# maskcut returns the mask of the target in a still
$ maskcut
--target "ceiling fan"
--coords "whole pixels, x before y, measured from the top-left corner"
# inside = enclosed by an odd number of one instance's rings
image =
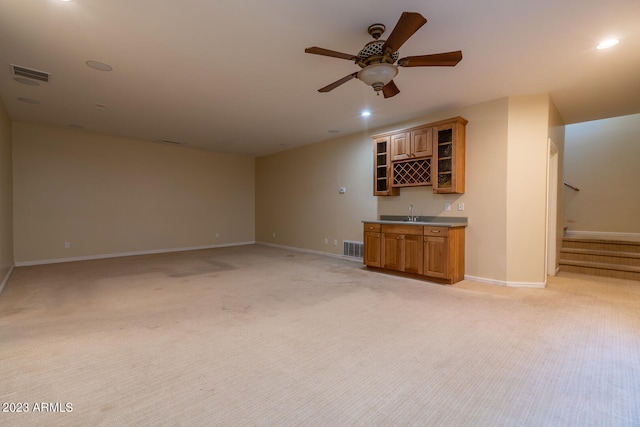
[[[398,71],[398,67],[455,66],[462,58],[462,52],[458,51],[416,56],[409,56],[399,59],[398,49],[420,28],[428,21],[421,14],[414,12],[403,12],[399,20],[387,40],[378,40],[386,28],[383,24],[377,23],[368,27],[368,32],[375,40],[367,43],[357,56],[318,47],[312,47],[305,49],[306,53],[321,55],[354,61],[362,69],[338,80],[318,90],[320,92],[328,92],[356,77],[374,89],[379,96],[381,90],[385,98],[393,97],[400,92],[393,80]]]

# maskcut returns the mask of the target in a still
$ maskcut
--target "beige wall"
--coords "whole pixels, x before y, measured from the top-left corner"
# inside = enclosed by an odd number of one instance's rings
[[[342,240],[362,241],[362,219],[376,216],[376,200],[372,193],[372,179],[373,147],[367,133],[310,145],[268,156],[261,157],[256,160],[256,241],[336,254],[342,254]],[[346,187],[346,194],[339,194],[339,187]],[[337,245],[332,244],[337,239]]]
[[[0,285],[12,267],[14,262],[13,251],[13,217],[12,208],[13,202],[12,155],[11,132],[11,121],[1,100],[0,101]]]
[[[362,219],[375,219],[382,215],[408,215],[408,204],[414,204],[414,214],[425,216],[463,216],[468,218],[469,225],[466,230],[466,276],[490,282],[517,285],[541,285],[546,282],[545,270],[548,138],[552,136],[561,144],[563,132],[560,119],[547,94],[500,99],[427,116],[360,134],[258,158],[256,162],[256,237],[258,241],[312,250],[340,254],[342,239],[362,241]],[[399,197],[372,197],[373,162],[371,134],[409,127],[460,115],[467,119],[466,193],[462,195],[434,195],[430,187],[402,188]],[[345,195],[338,195],[339,186],[348,187]],[[457,203],[465,203],[464,211],[457,211]],[[444,211],[445,203],[451,203],[452,211]],[[333,238],[338,240],[338,248],[331,245]],[[324,245],[324,237],[329,239],[330,245]]]
[[[179,147],[23,123],[13,123],[15,261],[24,263],[48,260],[241,243],[254,241],[255,207],[254,160],[250,158],[202,151]],[[64,242],[71,242],[71,248],[64,249]]]
[[[548,95],[534,95],[513,97],[509,98],[508,119],[508,135],[507,174],[505,178],[507,183],[507,247],[508,281],[518,283],[546,283],[545,258],[546,239],[547,179],[548,147],[550,113],[549,109],[550,101]]]
[[[579,188],[579,193],[568,188],[564,189],[566,224],[571,231],[614,233],[640,233],[640,200],[638,188],[640,181],[640,114],[631,115],[576,124],[567,125],[566,133],[565,181]]]

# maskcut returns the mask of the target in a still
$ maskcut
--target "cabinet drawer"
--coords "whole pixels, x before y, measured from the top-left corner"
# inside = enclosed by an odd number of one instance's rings
[[[447,237],[449,234],[449,229],[450,228],[446,227],[424,226],[424,235],[427,236],[436,236]]]
[[[413,225],[402,225],[382,224],[381,229],[383,233],[390,233],[410,235],[419,235],[423,234],[422,227]]]
[[[381,226],[380,224],[372,223],[365,223],[364,226],[364,231],[367,232],[380,232],[381,228]]]

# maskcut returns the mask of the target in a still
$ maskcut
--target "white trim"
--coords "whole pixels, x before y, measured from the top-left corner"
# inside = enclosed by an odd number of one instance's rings
[[[15,267],[15,264],[12,264],[9,270],[0,284],[0,294],[1,294],[11,275]]]
[[[257,241],[256,244],[283,249],[299,252],[332,257],[359,263],[363,263],[363,258],[350,257],[339,254],[335,254],[326,252],[312,250],[301,248],[281,245],[265,242]]]
[[[511,287],[526,288],[532,288],[541,289],[546,287],[546,283],[542,282],[512,282],[493,280],[495,279],[482,278],[473,276],[465,275],[463,279],[467,280],[490,284],[494,285]]]
[[[18,267],[70,262],[92,260],[143,255],[165,253],[188,251],[238,246],[249,245],[255,244],[255,241],[251,241],[247,242],[240,242],[227,244],[199,246],[178,248],[139,251],[96,255],[53,259],[16,262],[14,266],[20,266]]]
[[[555,271],[558,266],[558,235],[557,227],[558,207],[558,170],[559,152],[558,148],[550,138],[548,138],[547,178],[545,221],[545,225],[546,229],[544,268],[545,275],[556,275]]]
[[[640,233],[612,232],[586,231],[570,230],[565,231],[565,237],[572,238],[592,239],[605,240],[613,240],[636,241],[640,241]]]
[[[540,289],[546,287],[546,283],[534,282],[512,282],[498,281],[493,279],[481,278],[473,276],[465,275],[463,279],[467,280],[501,286],[528,288],[536,288]],[[295,247],[281,245],[265,242],[257,241],[256,244],[299,252],[332,257],[351,261],[361,263],[364,261],[360,258],[349,257],[341,255]],[[429,280],[429,278],[425,276],[425,280]]]

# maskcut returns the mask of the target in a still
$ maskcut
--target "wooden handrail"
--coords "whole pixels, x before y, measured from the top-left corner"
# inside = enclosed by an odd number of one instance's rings
[[[580,191],[580,189],[572,185],[567,183],[568,182],[564,182],[564,185],[576,191]]]

